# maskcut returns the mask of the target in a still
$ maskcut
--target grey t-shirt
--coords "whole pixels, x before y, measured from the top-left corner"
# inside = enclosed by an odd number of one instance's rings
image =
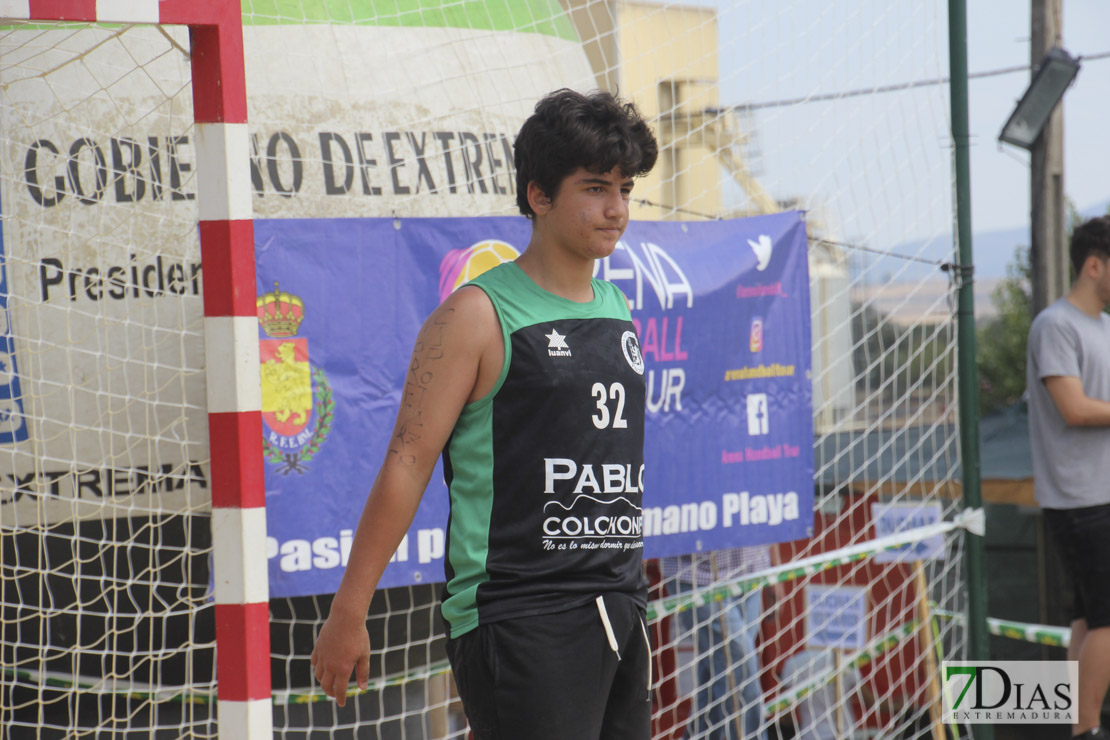
[[[1067,425],[1043,383],[1043,379],[1050,376],[1079,377],[1087,397],[1110,401],[1110,316],[1103,314],[1094,319],[1070,303],[1065,296],[1044,310],[1032,321],[1027,350],[1027,378],[1030,436],[1035,484],[1035,497],[1042,507],[1062,509],[1078,508],[1110,503],[1110,427],[1074,427]]]

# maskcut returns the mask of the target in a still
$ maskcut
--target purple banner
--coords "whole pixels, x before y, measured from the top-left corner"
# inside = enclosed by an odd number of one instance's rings
[[[800,213],[791,212],[729,222],[631,222],[615,254],[598,263],[597,276],[618,285],[628,298],[639,335],[648,387],[644,503],[645,558],[796,539],[811,535],[813,492],[810,308],[806,233]],[[532,226],[522,217],[501,218],[260,220],[255,222],[271,596],[333,593],[339,582],[366,495],[385,453],[412,344],[425,317],[455,288],[496,263],[514,258],[526,246]],[[443,580],[443,553],[448,504],[441,471],[436,469],[412,527],[381,580],[382,587]]]

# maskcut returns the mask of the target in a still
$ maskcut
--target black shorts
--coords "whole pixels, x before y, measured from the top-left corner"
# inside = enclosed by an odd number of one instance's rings
[[[1110,504],[1071,509],[1043,509],[1046,527],[1059,547],[1066,568],[1074,584],[1075,596],[1072,619],[1084,618],[1091,629],[1110,625]]]
[[[601,607],[595,602],[562,612],[511,619],[481,626],[447,642],[447,652],[467,717],[477,740],[647,740],[650,736],[650,650],[643,610],[631,597],[623,594],[606,594],[603,608],[609,626],[607,630]]]

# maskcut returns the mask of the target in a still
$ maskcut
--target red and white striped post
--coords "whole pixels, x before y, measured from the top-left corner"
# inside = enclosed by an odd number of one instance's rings
[[[265,502],[255,272],[241,7],[239,0],[0,0],[0,18],[55,21],[184,25],[190,27],[192,78],[204,296],[207,393],[211,464],[219,737],[235,740],[272,740]]]
[[[265,499],[255,267],[242,26],[239,0],[209,3],[218,23],[207,25],[190,24],[201,251],[204,279],[205,344],[212,490],[212,527],[216,625],[219,737],[238,740],[271,740],[272,724]],[[191,15],[197,11],[197,0],[177,0],[161,5],[164,20],[169,6]]]

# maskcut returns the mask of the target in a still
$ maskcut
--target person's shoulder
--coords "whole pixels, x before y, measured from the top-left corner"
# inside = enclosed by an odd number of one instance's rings
[[[1053,322],[1066,321],[1069,317],[1069,306],[1066,298],[1062,298],[1055,301],[1046,307],[1035,316],[1034,322],[1038,321],[1045,322]]]
[[[480,325],[497,319],[491,299],[479,285],[472,282],[462,286],[449,295],[432,314],[433,318],[437,316],[442,320],[452,315],[459,320],[467,322],[476,322]]]
[[[1031,337],[1047,330],[1056,330],[1073,326],[1075,322],[1072,312],[1073,310],[1063,298],[1051,304],[1038,313],[1033,319],[1030,329]]]
[[[464,285],[453,292],[427,317],[417,341],[417,352],[422,347],[435,349],[442,356],[451,356],[461,361],[468,357],[476,357],[490,347],[500,334],[499,322],[494,308],[488,296],[479,287]]]
[[[499,286],[512,285],[518,282],[523,273],[514,262],[504,262],[489,269],[471,279],[466,285],[487,288],[495,288]]]

